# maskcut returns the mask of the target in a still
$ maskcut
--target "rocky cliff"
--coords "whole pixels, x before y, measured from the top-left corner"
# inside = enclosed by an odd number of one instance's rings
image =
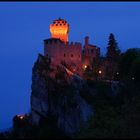
[[[38,58],[33,67],[32,72],[32,83],[31,104],[31,119],[32,123],[37,125],[40,124],[42,118],[46,119],[50,117],[54,118],[57,127],[61,130],[67,135],[71,135],[78,131],[81,125],[83,124],[85,125],[88,120],[93,114],[93,109],[86,101],[81,95],[81,92],[87,88],[85,83],[79,76],[74,74],[65,67],[66,66],[60,65],[52,65],[50,59],[47,58],[39,54]]]

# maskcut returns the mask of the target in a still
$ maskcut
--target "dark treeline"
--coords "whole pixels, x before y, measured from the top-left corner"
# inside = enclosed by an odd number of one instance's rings
[[[82,128],[77,135],[77,138],[140,138],[140,109],[139,111],[140,105],[140,101],[139,103],[140,97],[140,48],[130,48],[121,54],[121,50],[120,50],[113,34],[111,33],[109,37],[109,40],[106,55],[104,58],[99,58],[100,64],[93,66],[97,69],[96,75],[98,80],[94,83],[89,77],[87,80],[89,84],[97,88],[98,94],[93,96],[89,96],[88,99],[91,103],[95,109],[95,116],[90,119],[88,128]],[[114,97],[112,94],[110,89],[111,81],[115,81],[119,81],[118,86],[119,89]],[[98,71],[101,69],[100,65],[105,65],[105,73],[103,78],[99,75]],[[110,83],[104,82],[105,79],[110,81]]]

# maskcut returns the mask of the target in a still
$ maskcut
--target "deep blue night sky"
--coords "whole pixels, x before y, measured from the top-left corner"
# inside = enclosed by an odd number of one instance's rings
[[[31,79],[31,74],[33,65],[36,60],[39,53],[43,53],[43,39],[50,38],[49,25],[54,19],[56,19],[59,17],[66,19],[70,26],[69,41],[75,41],[79,42],[84,43],[84,38],[87,34],[90,38],[90,43],[96,45],[101,48],[101,53],[105,54],[108,41],[108,37],[111,32],[114,33],[116,39],[118,43],[119,48],[123,51],[129,48],[137,47],[140,48],[140,2],[56,2],[0,2],[0,129],[9,128],[12,124],[12,119],[14,115],[28,113],[30,110]]]

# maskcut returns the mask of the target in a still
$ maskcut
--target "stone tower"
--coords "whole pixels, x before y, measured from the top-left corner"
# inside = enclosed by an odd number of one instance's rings
[[[60,18],[56,20],[55,19],[51,25],[50,23],[50,30],[52,39],[53,38],[57,38],[61,40],[66,43],[68,42],[68,35],[69,29],[69,25],[66,20]]]

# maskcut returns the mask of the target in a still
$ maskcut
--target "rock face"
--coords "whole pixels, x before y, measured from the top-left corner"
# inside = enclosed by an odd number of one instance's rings
[[[56,66],[52,65],[49,59],[39,54],[38,58],[34,65],[32,73],[32,83],[31,104],[31,117],[32,123],[38,125],[40,122],[41,118],[46,118],[50,116],[53,116],[56,120],[56,124],[58,128],[68,135],[71,135],[78,131],[79,128],[81,124],[85,124],[88,120],[93,114],[93,110],[89,104],[81,97],[80,93],[85,87],[86,89],[86,85],[82,79],[76,75],[72,73],[62,65]]]

